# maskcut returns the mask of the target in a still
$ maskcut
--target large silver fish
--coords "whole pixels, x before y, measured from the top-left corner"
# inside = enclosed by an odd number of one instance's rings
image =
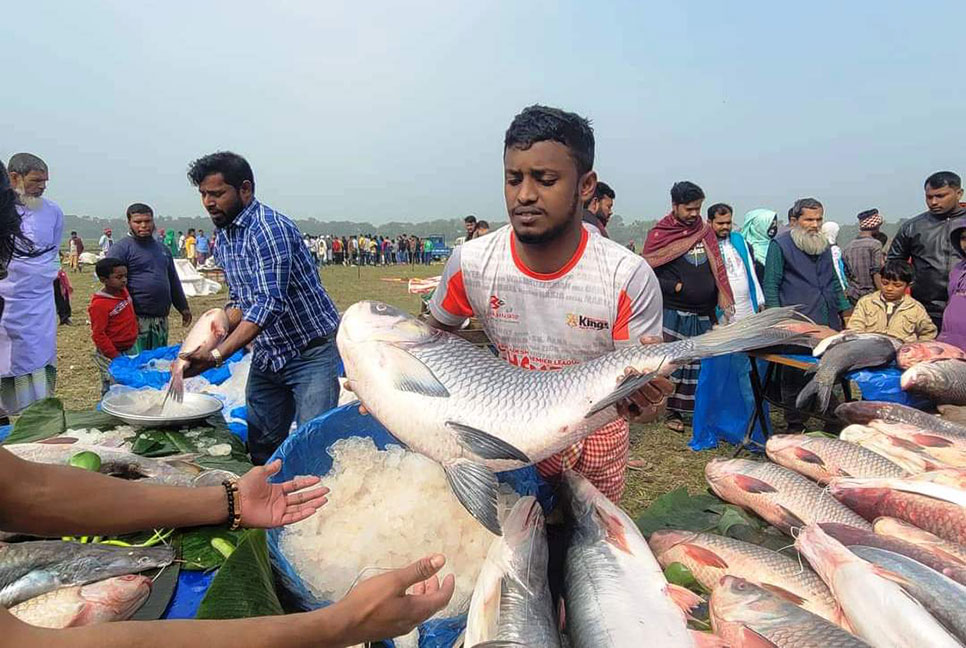
[[[710,598],[710,615],[715,632],[731,646],[737,647],[784,648],[869,648],[869,644],[823,618],[808,611],[756,584],[735,576],[724,576]]]
[[[942,624],[962,641],[966,641],[966,587],[936,571],[904,555],[874,547],[854,546],[850,550],[864,560],[877,565],[900,577],[904,581],[901,586],[927,608]]]
[[[966,360],[956,359],[949,359],[926,363],[921,363],[914,366],[904,372],[901,377],[901,388],[906,391],[922,395],[930,399],[935,403],[958,405],[966,405]]]
[[[134,573],[168,565],[175,559],[174,550],[170,547],[121,547],[92,544],[82,544],[55,540],[16,543],[0,545],[0,606],[8,607],[58,588],[85,584],[111,577]]]
[[[548,568],[549,552],[543,511],[535,498],[528,496],[519,499],[503,523],[504,536],[494,540],[478,577],[469,608],[465,644],[469,648],[479,645],[516,645],[558,648],[560,643],[548,582]]]
[[[792,309],[774,309],[697,337],[672,343],[628,347],[558,371],[530,371],[512,365],[458,337],[433,328],[402,311],[379,302],[363,301],[353,305],[343,314],[337,341],[351,387],[366,408],[398,439],[412,449],[440,463],[460,502],[493,533],[500,533],[496,504],[497,481],[494,472],[518,468],[550,457],[617,418],[616,403],[642,387],[656,372],[670,373],[678,364],[699,358],[757,348],[791,340],[799,334],[776,326],[793,315]],[[626,377],[627,368],[640,373]]]
[[[893,361],[897,350],[903,343],[899,340],[887,335],[868,333],[857,333],[849,331],[823,341],[813,352],[815,356],[821,356],[815,375],[799,394],[796,400],[796,408],[805,409],[814,398],[817,412],[824,412],[828,409],[833,387],[841,375],[856,369],[881,366]]]
[[[14,444],[3,447],[22,459],[45,464],[66,465],[75,454],[86,451],[95,453],[101,460],[100,473],[127,479],[133,479],[174,486],[205,486],[218,484],[234,475],[226,471],[206,469],[192,462],[198,455],[182,455],[160,458],[144,457],[118,448],[80,443],[68,438],[60,438],[47,442]]]
[[[176,359],[171,365],[170,371],[171,377],[167,394],[164,401],[173,396],[175,402],[182,403],[184,392],[184,371],[189,363],[182,358],[199,350],[210,351],[214,349],[228,336],[229,322],[225,309],[215,308],[207,311],[197,320],[183,341]]]
[[[959,438],[966,441],[966,426],[901,404],[895,403],[871,401],[856,401],[842,404],[836,408],[835,413],[837,417],[851,424],[869,425],[873,420],[880,420],[890,423],[899,423],[911,425],[928,432],[940,434],[951,439]]]
[[[860,558],[825,532],[817,525],[809,525],[796,537],[795,545],[824,580],[841,605],[855,633],[876,648],[962,648],[962,644],[931,616],[927,610],[900,587],[892,574]]]
[[[659,565],[637,527],[626,514],[577,473],[567,471],[564,480],[564,489],[573,533],[566,555],[564,576],[566,629],[573,648],[623,648],[633,646],[671,648],[688,648],[707,645],[715,638],[688,630],[686,615],[681,608],[696,605],[702,599],[687,590],[668,584]]]
[[[104,580],[96,583],[58,589],[30,599],[11,608],[10,612],[23,622],[36,626],[55,629],[84,626],[129,619],[144,603],[150,594],[151,578],[130,574]]]

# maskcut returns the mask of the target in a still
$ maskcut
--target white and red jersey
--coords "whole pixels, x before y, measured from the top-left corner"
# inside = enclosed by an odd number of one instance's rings
[[[645,260],[609,239],[591,235],[583,228],[580,243],[572,259],[554,274],[539,274],[527,268],[516,254],[516,239],[509,224],[488,236],[467,242],[455,249],[446,266],[430,305],[431,314],[442,324],[457,326],[470,317],[476,316],[501,356],[512,364],[530,369],[556,369],[600,356],[619,347],[638,344],[640,336],[662,336],[662,297],[656,277]]]
[[[640,257],[611,240],[582,229],[581,240],[573,257],[557,273],[541,274],[528,269],[516,253],[516,239],[509,224],[487,236],[467,242],[455,249],[448,262],[429,306],[434,319],[448,326],[458,326],[469,317],[477,317],[502,358],[514,365],[533,370],[554,370],[600,356],[622,346],[639,344],[641,336],[662,336],[663,303],[659,284],[650,266]],[[622,491],[628,444],[627,422],[620,420],[591,435],[581,444],[537,466],[544,475],[558,472],[564,463],[586,475],[606,495],[616,500]]]

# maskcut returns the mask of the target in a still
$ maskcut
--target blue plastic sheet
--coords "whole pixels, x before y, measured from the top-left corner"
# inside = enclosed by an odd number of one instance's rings
[[[689,443],[690,448],[697,451],[715,448],[721,440],[738,446],[743,440],[748,422],[754,411],[754,398],[750,378],[750,361],[746,354],[732,354],[702,360],[696,392],[692,439]],[[764,443],[760,422],[756,421],[752,439],[760,443]],[[766,420],[768,417],[767,402],[764,406]],[[764,371],[759,364],[761,376]]]
[[[863,400],[892,402],[921,409],[930,407],[929,401],[906,392],[901,389],[900,380],[902,371],[893,365],[887,367],[871,369],[862,369],[848,373],[844,376],[855,383],[859,389]],[[801,361],[817,364],[819,359],[809,355],[789,355],[788,357]]]
[[[179,573],[177,584],[171,600],[162,618],[167,619],[192,619],[196,617],[199,606],[217,573],[217,570],[206,571],[195,571],[182,569]]]
[[[128,356],[122,355],[112,361],[108,370],[116,383],[134,388],[149,387],[161,389],[167,385],[170,379],[170,371],[158,369],[155,365],[159,361],[174,361],[181,346],[175,345],[144,351],[135,356]],[[239,361],[243,356],[243,351],[239,351],[234,354],[220,367],[213,368],[201,374],[211,384],[220,384],[230,377],[229,364]]]
[[[14,425],[5,425],[0,427],[0,442],[4,441],[9,435],[12,431]]]
[[[382,449],[391,444],[401,445],[374,417],[359,414],[356,402],[329,411],[307,423],[290,435],[274,454],[271,460],[282,459],[283,463],[280,472],[273,476],[272,481],[281,482],[306,474],[325,475],[331,469],[332,459],[326,450],[340,439],[355,436],[370,437],[378,448]],[[272,529],[267,532],[270,556],[280,582],[292,596],[297,605],[307,610],[320,608],[330,603],[319,599],[311,592],[279,549],[280,529]],[[420,648],[451,648],[465,627],[465,616],[452,619],[430,620],[420,626]],[[548,508],[550,489],[538,475],[533,466],[518,470],[499,474],[500,480],[511,485],[519,493],[537,496],[543,506]]]

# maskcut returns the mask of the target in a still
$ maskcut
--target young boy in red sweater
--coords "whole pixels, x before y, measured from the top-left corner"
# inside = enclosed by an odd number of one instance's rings
[[[112,360],[134,346],[138,335],[138,323],[127,287],[127,267],[121,259],[107,257],[95,263],[95,272],[104,287],[92,296],[88,311],[92,330],[92,338],[96,348],[94,358],[101,375],[102,387],[102,395],[107,392],[113,382],[108,369]]]

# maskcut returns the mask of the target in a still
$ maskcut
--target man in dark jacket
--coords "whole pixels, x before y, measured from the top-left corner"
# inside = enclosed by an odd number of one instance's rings
[[[966,210],[959,205],[963,195],[962,181],[959,175],[948,171],[942,171],[929,176],[924,185],[927,210],[904,223],[895,237],[888,253],[888,259],[911,260],[914,267],[916,280],[912,287],[912,297],[922,303],[937,327],[941,326],[943,312],[947,302],[947,285],[950,271],[963,257],[962,251],[954,247],[950,240],[952,221],[957,218],[966,215]]]
[[[147,204],[135,203],[129,207],[126,214],[130,230],[129,235],[111,247],[108,256],[121,259],[128,266],[128,287],[138,320],[139,333],[134,352],[166,346],[168,342],[168,317],[172,304],[181,313],[183,326],[188,327],[193,319],[170,250],[154,237],[155,227],[153,211]]]

